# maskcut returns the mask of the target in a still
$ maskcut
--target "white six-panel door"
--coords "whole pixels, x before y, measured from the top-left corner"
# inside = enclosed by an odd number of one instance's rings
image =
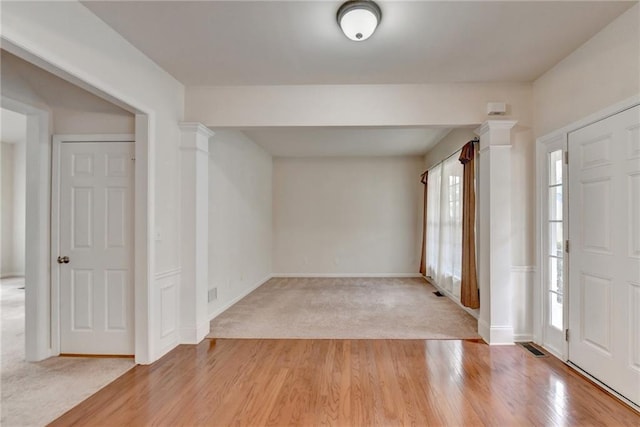
[[[569,360],[577,366],[634,403],[640,406],[640,107],[638,106],[583,128],[569,134],[569,241],[570,245],[569,292]]]
[[[133,297],[134,293],[133,272],[133,222],[134,144],[129,142],[66,142],[59,145],[59,165],[53,185],[59,187],[53,193],[58,197],[58,224],[52,224],[58,231],[58,252],[53,258],[58,271],[60,308],[60,352],[70,354],[107,354],[130,355],[134,353]]]

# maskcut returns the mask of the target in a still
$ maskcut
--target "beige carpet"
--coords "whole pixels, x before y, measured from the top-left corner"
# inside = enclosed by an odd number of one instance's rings
[[[0,358],[0,426],[42,426],[52,421],[133,367],[133,359],[101,358],[74,358],[54,357],[41,362],[31,363],[24,361],[24,290],[19,288],[24,287],[24,279],[0,279],[0,317],[1,323]]]
[[[476,320],[448,298],[434,296],[435,289],[422,278],[273,278],[223,313],[211,321],[211,331],[208,338],[293,338],[384,339],[452,339],[479,338]]]

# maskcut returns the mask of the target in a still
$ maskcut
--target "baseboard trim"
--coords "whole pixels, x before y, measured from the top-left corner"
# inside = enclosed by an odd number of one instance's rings
[[[19,278],[24,278],[25,274],[24,272],[11,272],[7,273],[4,273],[0,274],[0,279]]]
[[[271,276],[274,278],[417,278],[424,277],[419,273],[275,273]]]
[[[245,297],[259,287],[275,276],[271,275],[267,275],[262,279],[257,282],[252,286],[244,291],[236,297],[230,301],[226,303],[209,314],[209,322],[215,318]]]
[[[490,345],[514,345],[514,337],[513,328],[510,326],[489,326],[485,321],[478,319],[478,331],[481,337]]]
[[[514,334],[513,337],[514,342],[532,342],[535,340],[534,339],[532,334],[528,334],[524,333],[526,334]]]
[[[484,320],[478,319],[478,332],[485,342],[489,343],[489,335],[490,337],[489,330],[489,326]]]
[[[203,322],[195,328],[180,328],[180,344],[197,344],[201,342],[206,336],[210,332],[209,328],[209,321]]]

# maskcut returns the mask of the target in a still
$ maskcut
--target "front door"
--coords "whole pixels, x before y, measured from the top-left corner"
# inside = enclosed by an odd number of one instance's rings
[[[130,142],[64,142],[59,145],[59,166],[54,177],[54,186],[58,185],[57,197],[59,202],[58,227],[58,253],[54,255],[54,262],[58,269],[60,299],[60,352],[64,354],[93,354],[130,355],[134,353],[133,298],[134,294],[133,271],[133,223],[134,144]]]
[[[634,403],[640,406],[640,105],[569,134],[569,240],[570,248],[569,287],[569,360],[574,364]]]

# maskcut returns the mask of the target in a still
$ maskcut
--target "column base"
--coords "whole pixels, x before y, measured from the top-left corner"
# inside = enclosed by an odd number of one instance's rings
[[[180,344],[198,344],[209,334],[210,330],[210,325],[208,321],[206,321],[194,328],[181,328],[180,333]]]
[[[478,320],[478,332],[485,342],[486,342],[490,345],[514,345],[514,336],[513,327],[509,326],[490,326],[485,322],[481,320]]]

